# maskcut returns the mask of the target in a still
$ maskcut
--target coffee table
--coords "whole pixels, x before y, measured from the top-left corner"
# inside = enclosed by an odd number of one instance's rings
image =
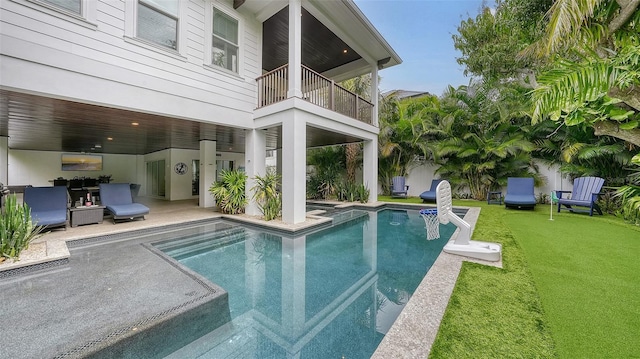
[[[92,206],[83,206],[73,207],[69,209],[70,213],[70,219],[71,227],[76,227],[79,225],[103,223],[104,212],[105,206],[94,205]]]

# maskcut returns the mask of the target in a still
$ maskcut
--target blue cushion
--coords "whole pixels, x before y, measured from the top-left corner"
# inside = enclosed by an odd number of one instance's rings
[[[535,205],[536,201],[535,196],[531,195],[506,194],[504,201],[505,205]]]
[[[140,217],[149,213],[149,208],[141,204],[133,202],[130,184],[126,183],[112,183],[108,184],[99,184],[101,203],[112,213],[115,219]]]
[[[107,205],[106,208],[110,211],[117,217],[136,217],[145,215],[149,213],[149,208],[141,204],[137,203],[130,203],[132,204],[118,205]]]
[[[40,226],[55,225],[62,224],[66,222],[67,218],[66,211],[54,210],[50,210],[48,211],[32,211],[32,220],[35,224]]]
[[[112,183],[108,184],[99,184],[100,191],[100,195],[101,203],[106,206],[113,205],[118,205],[129,204],[133,203],[131,191],[129,183]]]
[[[530,177],[509,177],[507,183],[507,190],[504,199],[505,206],[522,206],[533,207],[536,205],[536,201],[534,191],[534,179]]]
[[[52,187],[26,187],[24,191],[24,195],[23,199],[25,204],[30,208],[32,220],[34,224],[45,226],[62,225],[66,225],[67,215],[68,194],[66,187],[60,186]]]
[[[420,198],[424,200],[428,200],[435,201],[436,199],[436,192],[434,191],[426,191],[420,194]]]
[[[433,179],[429,190],[424,192],[420,194],[420,198],[426,201],[436,201],[436,191],[437,187],[441,181],[444,181],[441,179]]]

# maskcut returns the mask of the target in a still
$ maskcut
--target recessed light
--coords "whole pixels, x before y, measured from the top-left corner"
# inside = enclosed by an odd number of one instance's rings
[[[346,49],[344,49],[343,52],[345,54],[349,51]]]
[[[102,148],[102,147],[100,144],[96,144],[94,147],[98,149]]]
[[[114,139],[111,137],[107,137],[108,142],[109,141],[112,141]]]
[[[132,122],[131,125],[133,126],[137,126],[140,124],[137,122]]]

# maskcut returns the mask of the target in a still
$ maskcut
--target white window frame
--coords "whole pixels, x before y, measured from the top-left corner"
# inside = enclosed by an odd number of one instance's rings
[[[171,48],[137,36],[138,0],[125,0],[125,32],[124,37],[125,41],[132,43],[150,50],[161,52],[174,57],[183,61],[187,59],[180,54],[185,53],[186,39],[186,21],[182,20],[187,11],[187,2],[182,0],[176,0],[179,1],[177,20],[177,32],[176,37],[177,45],[175,50]],[[143,1],[145,5],[149,6],[153,9],[156,9],[153,6]],[[164,15],[174,16],[162,11],[158,11]]]
[[[207,68],[220,71],[226,74],[230,74],[234,76],[242,76],[244,66],[242,59],[244,58],[243,45],[244,24],[241,17],[237,16],[236,13],[220,2],[213,1],[207,5],[205,15],[205,41],[204,64]],[[232,71],[220,66],[213,64],[213,23],[214,9],[224,14],[237,21],[238,27],[238,41],[237,45],[238,49],[237,58],[237,72]]]
[[[12,1],[48,14],[97,31],[96,16],[97,18],[96,1],[94,0],[80,0],[80,13],[76,13],[74,12],[46,1],[38,0],[12,0]]]

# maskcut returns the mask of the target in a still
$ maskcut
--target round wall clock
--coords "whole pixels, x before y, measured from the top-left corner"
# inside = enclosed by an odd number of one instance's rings
[[[188,170],[188,168],[186,164],[182,162],[175,163],[174,170],[177,174],[182,175],[186,174]]]

